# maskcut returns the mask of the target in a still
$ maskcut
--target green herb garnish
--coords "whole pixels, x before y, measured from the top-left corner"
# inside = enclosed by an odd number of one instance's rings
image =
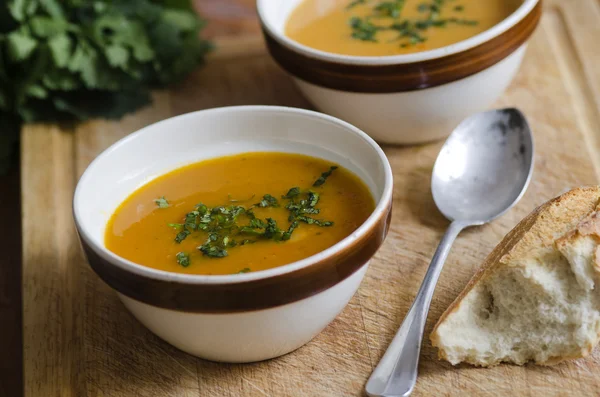
[[[287,199],[291,199],[299,195],[300,193],[300,188],[298,187],[294,187],[290,189],[289,190],[286,195],[282,196],[282,198]]]
[[[352,29],[352,37],[359,40],[376,42],[375,35],[381,28],[373,24],[366,18],[352,17],[349,22]]]
[[[290,240],[294,231],[298,228],[301,223],[323,227],[333,226],[333,222],[312,217],[321,212],[317,206],[320,200],[319,193],[309,190],[303,191],[298,187],[292,187],[280,198],[288,202],[283,206],[289,213],[288,219],[289,225],[281,227],[274,218],[258,219],[253,210],[257,208],[280,207],[280,203],[273,195],[265,194],[260,202],[246,208],[240,205],[209,207],[202,203],[197,204],[194,209],[186,214],[182,223],[167,223],[168,226],[178,231],[174,239],[177,244],[181,243],[194,233],[201,233],[207,238],[197,249],[205,256],[211,258],[219,258],[226,257],[230,248],[252,244],[262,240],[268,240],[282,242]],[[313,187],[318,187],[324,184],[338,166],[332,166],[313,183]],[[190,261],[188,254],[180,252],[177,256],[177,261],[183,266],[188,266]],[[155,201],[160,208],[165,208],[169,206],[167,200],[163,197]]]
[[[295,218],[298,220],[308,224],[314,224],[318,226],[326,227],[333,226],[333,222],[327,221],[323,221],[302,215]]]
[[[271,207],[279,207],[278,202],[276,198],[269,194],[265,194],[260,202],[255,205],[262,208]]]
[[[352,38],[369,42],[378,42],[378,33],[382,31],[396,32],[400,47],[404,48],[425,42],[428,38],[423,34],[432,28],[443,28],[451,24],[470,26],[478,25],[478,21],[465,19],[449,18],[444,19],[440,17],[448,2],[447,0],[433,0],[418,5],[417,10],[426,18],[410,20],[401,18],[405,0],[381,0],[371,7],[371,14],[365,17],[352,16],[349,20]],[[359,4],[366,4],[366,1],[353,1],[345,8],[350,9]],[[375,23],[379,18],[392,19],[392,23],[385,24],[381,23]],[[451,8],[455,11],[464,11],[464,6],[457,5]]]
[[[404,6],[405,0],[395,0],[391,1],[384,1],[380,3],[374,7],[374,11],[376,12],[377,16],[396,18],[400,17],[401,11]]]
[[[478,24],[478,22],[473,20],[459,19],[455,18],[451,18],[447,20],[450,23],[458,24],[459,25],[474,26]]]
[[[169,207],[169,203],[165,198],[164,196],[162,197],[154,200],[154,201],[158,207],[162,209],[167,208]]]
[[[236,274],[241,274],[250,272],[252,270],[249,268],[244,268],[241,270]]]
[[[182,252],[178,252],[176,255],[176,257],[177,263],[184,267],[188,267],[190,265],[190,261],[189,254]]]
[[[176,235],[175,240],[177,243],[181,243],[191,233],[188,229],[184,229]]]
[[[209,239],[208,241],[198,248],[204,255],[209,257],[216,258],[220,258],[224,257],[228,255],[226,249],[222,248],[212,244],[214,243]]]
[[[362,4],[364,4],[368,1],[366,0],[353,0],[346,8],[346,9],[350,9],[356,6]]]
[[[293,232],[299,225],[298,221],[294,220],[290,225],[287,231],[286,231],[282,234],[281,239],[282,241],[286,241],[290,239]]]
[[[338,168],[337,166],[331,166],[329,170],[325,172],[323,172],[319,178],[313,183],[313,187],[317,187],[323,185],[328,177],[332,174],[332,172]]]

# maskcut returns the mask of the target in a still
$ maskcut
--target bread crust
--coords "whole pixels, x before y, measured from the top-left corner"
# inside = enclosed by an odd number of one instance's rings
[[[576,228],[583,219],[595,210],[600,201],[600,186],[587,186],[571,190],[541,205],[522,220],[508,233],[486,258],[481,266],[470,280],[465,288],[443,313],[434,328],[430,336],[431,344],[438,348],[438,358],[447,360],[447,357],[439,342],[438,328],[450,314],[458,310],[462,301],[466,296],[479,282],[488,278],[499,266],[509,266],[534,250],[546,247],[552,246],[557,238]],[[554,357],[544,362],[536,363],[542,365],[553,365],[565,360],[579,358],[587,356],[594,346],[588,346],[581,354],[571,357]],[[486,365],[479,363],[470,363],[481,366],[493,366],[499,364],[498,362],[490,365]]]

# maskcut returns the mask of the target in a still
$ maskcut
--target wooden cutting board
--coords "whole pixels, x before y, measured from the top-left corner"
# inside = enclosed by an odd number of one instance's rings
[[[88,268],[78,244],[71,213],[71,200],[76,181],[91,160],[114,141],[150,123],[185,112],[226,105],[263,104],[309,107],[285,74],[272,62],[258,38],[223,42],[208,64],[177,89],[156,94],[154,105],[118,122],[94,121],[71,130],[45,125],[29,126],[22,131],[24,360],[25,396],[39,396],[361,396],[367,378],[382,355],[414,298],[427,266],[448,222],[435,209],[429,189],[430,172],[441,143],[412,147],[384,147],[393,167],[395,179],[393,222],[388,239],[375,258],[359,291],[341,315],[309,344],[284,357],[254,364],[228,365],[204,361],[182,353],[151,334],[128,313],[112,291]],[[497,106],[517,106],[525,112],[534,131],[537,151],[535,174],[527,194],[515,208],[491,225],[467,231],[458,238],[439,282],[429,317],[427,331],[455,297],[493,246],[525,215],[541,203],[571,187],[600,181],[600,3],[596,0],[546,1],[544,17],[532,40],[520,72]],[[436,359],[436,353],[427,339],[423,348],[419,381],[414,395],[484,395],[597,395],[600,387],[600,348],[589,358],[550,367],[502,365],[489,370],[464,366],[454,367]]]

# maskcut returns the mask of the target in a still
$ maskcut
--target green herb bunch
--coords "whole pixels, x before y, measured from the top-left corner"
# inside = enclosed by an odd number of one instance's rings
[[[248,207],[239,205],[219,206],[211,208],[202,203],[197,204],[191,212],[187,213],[182,223],[171,223],[167,225],[177,231],[174,241],[179,244],[195,232],[207,237],[205,242],[196,248],[205,256],[211,258],[222,258],[228,256],[228,249],[255,243],[261,240],[269,240],[277,242],[289,241],[293,233],[302,223],[323,227],[333,226],[334,222],[315,218],[321,212],[317,205],[320,199],[320,194],[314,190],[303,190],[298,187],[292,187],[279,199],[269,194],[265,194],[260,201]],[[269,208],[284,207],[288,212],[288,219],[289,225],[285,228],[281,228],[273,218],[259,219],[254,212],[254,208]],[[328,170],[322,173],[312,184],[312,188],[317,188],[323,185],[331,175],[338,167],[332,165]],[[176,254],[176,261],[183,267],[188,267],[191,262],[189,252],[180,252]],[[164,196],[154,200],[158,208],[163,209],[167,208],[171,205]],[[238,200],[229,200],[233,203]]]
[[[150,91],[179,81],[198,65],[211,47],[210,43],[201,39],[199,34],[205,23],[194,13],[189,0],[8,0],[0,9],[0,157],[6,160],[10,142],[16,139],[20,125],[25,122],[81,121],[96,117],[116,119],[147,104],[151,101]]]

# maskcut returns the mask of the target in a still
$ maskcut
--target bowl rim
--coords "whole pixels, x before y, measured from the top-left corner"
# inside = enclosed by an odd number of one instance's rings
[[[357,56],[337,54],[315,49],[297,42],[286,36],[281,29],[277,29],[265,16],[265,9],[271,0],[257,0],[257,11],[261,25],[271,37],[281,45],[293,51],[310,58],[335,63],[368,66],[381,66],[414,63],[437,59],[469,50],[495,38],[501,35],[517,24],[527,16],[541,0],[523,0],[520,6],[507,17],[489,29],[469,38],[450,45],[430,50],[407,54],[382,56]]]
[[[352,248],[354,242],[363,238],[374,229],[389,210],[392,202],[393,184],[393,176],[390,164],[385,154],[379,145],[363,131],[352,125],[340,119],[315,111],[291,107],[262,105],[247,105],[212,108],[187,113],[162,120],[144,127],[118,140],[98,155],[88,166],[77,183],[73,198],[73,215],[76,227],[82,239],[94,252],[107,262],[123,270],[144,278],[183,284],[204,285],[229,285],[274,278],[316,265],[339,253]],[[202,275],[178,273],[155,269],[139,264],[121,257],[107,249],[104,244],[97,244],[83,223],[81,214],[85,207],[80,197],[85,185],[91,183],[90,175],[93,169],[107,156],[114,151],[130,144],[147,131],[165,127],[170,123],[188,118],[193,118],[205,113],[225,114],[231,112],[274,112],[301,115],[308,118],[314,118],[338,125],[362,139],[363,142],[374,150],[384,170],[384,184],[381,197],[376,203],[375,208],[366,220],[350,235],[328,248],[304,259],[268,269],[243,274],[221,275]]]

